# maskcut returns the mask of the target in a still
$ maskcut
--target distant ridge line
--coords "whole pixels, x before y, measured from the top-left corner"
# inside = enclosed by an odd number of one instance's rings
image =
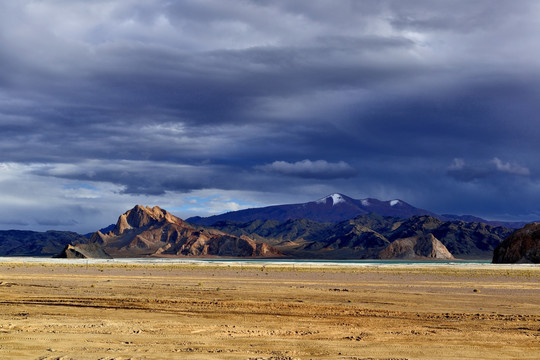
[[[372,213],[405,219],[415,216],[421,216],[425,215],[434,217],[444,221],[479,222],[494,226],[500,226],[517,229],[523,227],[527,222],[514,222],[492,221],[469,215],[437,214],[431,211],[415,207],[400,199],[382,201],[374,198],[355,199],[340,193],[334,193],[316,200],[304,203],[276,205],[232,211],[207,217],[196,216],[185,219],[190,223],[208,226],[220,221],[248,222],[255,220],[269,220],[284,221],[298,219],[306,219],[318,222],[326,222],[335,223],[351,219],[357,216]]]

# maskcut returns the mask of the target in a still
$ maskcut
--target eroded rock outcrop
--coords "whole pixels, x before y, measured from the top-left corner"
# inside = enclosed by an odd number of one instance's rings
[[[440,241],[431,234],[421,235],[396,240],[390,244],[378,254],[380,259],[405,259],[409,260],[422,259],[450,260],[455,258]]]
[[[75,244],[77,245],[68,244],[61,253],[54,257],[60,258],[81,259],[99,258],[97,259],[112,259],[112,257],[99,245],[95,243],[88,244]]]

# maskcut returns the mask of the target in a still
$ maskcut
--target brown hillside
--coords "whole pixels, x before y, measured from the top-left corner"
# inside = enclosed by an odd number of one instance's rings
[[[279,256],[280,252],[266,244],[255,241],[245,236],[241,237],[234,236],[217,230],[193,227],[181,219],[156,206],[152,208],[138,205],[120,216],[114,229],[106,234],[99,232],[94,233],[91,238],[91,242],[100,244],[111,255],[117,257],[164,256],[213,256],[252,257]]]

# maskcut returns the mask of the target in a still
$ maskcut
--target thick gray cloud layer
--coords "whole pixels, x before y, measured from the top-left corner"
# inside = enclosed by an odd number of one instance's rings
[[[178,209],[183,217],[246,206],[312,200],[337,190],[354,197],[399,198],[436,212],[469,213],[490,218],[539,219],[540,186],[537,156],[540,133],[540,49],[537,38],[540,21],[540,4],[533,0],[505,2],[473,1],[279,1],[70,1],[0,1],[0,175],[0,195],[11,210],[0,213],[0,227],[15,227],[19,223],[89,229],[129,204],[150,201]],[[43,217],[44,202],[60,215]],[[22,222],[22,214],[33,214]],[[79,197],[90,190],[91,197]]]

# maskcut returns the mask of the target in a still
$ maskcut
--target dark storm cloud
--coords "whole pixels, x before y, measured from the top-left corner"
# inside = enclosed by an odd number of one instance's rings
[[[176,191],[187,192],[212,186],[212,175],[221,171],[210,167],[199,167],[159,163],[149,161],[143,162],[125,160],[123,161],[111,161],[107,163],[97,162],[91,162],[69,165],[55,165],[38,169],[32,173],[42,176],[52,176],[60,178],[88,181],[110,182],[124,186],[122,193],[131,194],[162,195],[167,191]]]
[[[260,198],[287,201],[292,196],[324,196],[316,192],[337,191],[360,197],[401,198],[416,205],[442,212],[475,212],[479,215],[489,215],[506,214],[531,213],[540,195],[538,161],[540,71],[536,33],[539,25],[537,1],[496,2],[488,1],[377,1],[195,1],[173,2],[156,0],[127,2],[86,1],[31,2],[2,2],[0,15],[0,162],[29,166],[27,173],[43,178],[116,184],[124,196],[177,194],[207,190],[259,192]],[[511,198],[500,200],[497,193],[516,186]]]
[[[258,190],[262,188],[274,190],[288,183],[286,181],[275,179],[269,179],[251,171],[247,171],[238,166],[208,164],[196,166],[152,161],[141,161],[125,160],[115,161],[111,160],[107,162],[91,161],[75,164],[57,164],[36,168],[30,173],[33,175],[86,182],[102,182],[113,183],[121,186],[120,193],[135,195],[164,195],[169,192],[189,193],[198,190],[218,188],[224,190],[243,190],[247,191]],[[346,164],[326,164],[326,169],[334,173],[329,175],[335,177],[337,170],[342,177],[346,171],[351,171]],[[321,173],[320,178],[326,177]],[[315,161],[315,166],[319,164]]]
[[[302,178],[326,179],[349,178],[355,175],[356,172],[350,165],[343,161],[332,163],[322,160],[311,161],[311,160],[306,159],[295,163],[291,163],[284,161],[274,161],[273,163],[255,167],[258,169],[267,172]]]

